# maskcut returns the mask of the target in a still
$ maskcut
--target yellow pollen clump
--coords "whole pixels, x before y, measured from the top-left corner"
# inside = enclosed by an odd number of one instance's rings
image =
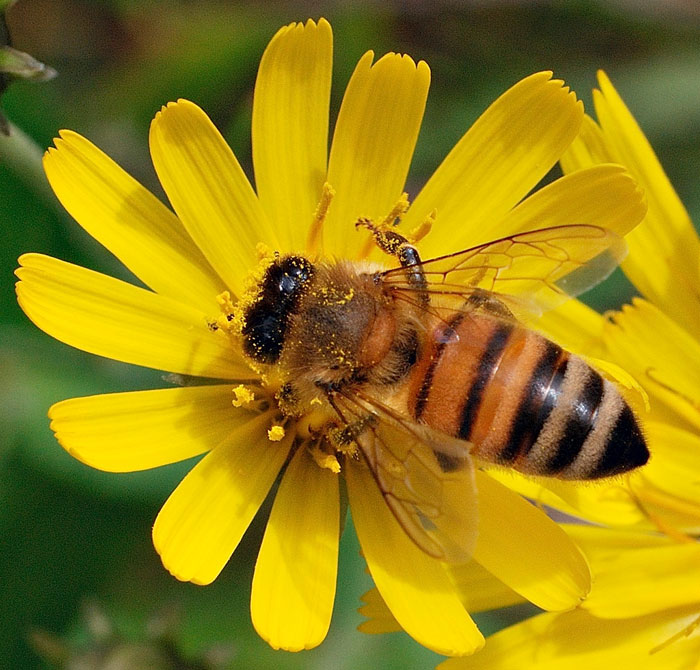
[[[267,259],[269,261],[273,258],[274,254],[270,247],[263,242],[258,242],[256,245],[256,252],[260,261]]]
[[[283,426],[279,425],[273,425],[267,432],[269,440],[273,442],[277,442],[282,440],[285,435],[285,430]]]
[[[235,332],[236,328],[234,325],[234,319],[235,306],[229,291],[225,290],[220,294],[216,296],[216,300],[219,306],[221,313],[215,321],[209,323],[210,329],[215,330],[221,329],[224,332],[228,333]]]
[[[232,403],[234,407],[246,407],[250,405],[255,398],[254,393],[248,388],[242,385],[239,385],[232,390],[234,397]]]
[[[341,467],[339,462],[335,455],[325,452],[317,445],[316,445],[308,450],[319,467],[327,469],[336,474],[340,474]]]

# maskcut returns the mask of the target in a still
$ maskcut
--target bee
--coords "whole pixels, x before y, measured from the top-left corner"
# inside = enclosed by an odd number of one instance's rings
[[[463,562],[469,558],[476,538],[474,460],[512,468],[520,472],[571,480],[591,480],[616,475],[645,464],[649,455],[637,418],[616,387],[581,359],[528,327],[526,319],[588,289],[614,270],[626,251],[623,240],[608,231],[588,225],[562,226],[522,233],[437,258],[422,261],[416,248],[393,229],[382,229],[365,220],[357,223],[370,229],[379,247],[396,259],[396,267],[384,269],[347,261],[316,263],[301,255],[278,256],[265,271],[254,299],[245,307],[241,332],[244,354],[281,378],[277,399],[283,413],[299,417],[320,406],[320,419],[311,430],[326,449],[335,453],[354,453],[366,462],[389,507],[410,538],[427,553],[444,561]]]

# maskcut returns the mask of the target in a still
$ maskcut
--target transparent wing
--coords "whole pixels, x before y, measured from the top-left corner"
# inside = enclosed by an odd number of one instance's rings
[[[504,304],[517,316],[540,313],[554,308],[571,297],[576,297],[606,278],[625,257],[627,250],[624,240],[610,231],[590,225],[573,225],[547,228],[511,236],[448,255],[422,261],[421,267],[428,284],[427,291],[431,298],[436,297],[440,305],[454,306],[471,300],[476,292],[487,292]],[[381,281],[399,295],[403,293],[408,300],[415,300],[416,288],[407,281],[404,268],[394,268],[379,274]]]
[[[419,548],[437,559],[453,563],[464,563],[471,557],[477,536],[477,494],[472,461],[469,455],[469,443],[441,434],[400,415],[375,399],[358,392],[333,398],[333,404],[347,426],[359,421],[363,427],[355,440],[388,506],[407,534]]]

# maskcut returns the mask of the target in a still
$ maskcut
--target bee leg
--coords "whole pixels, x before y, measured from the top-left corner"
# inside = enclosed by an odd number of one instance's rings
[[[365,227],[371,231],[378,247],[387,254],[397,258],[402,267],[407,269],[406,276],[408,282],[417,295],[419,301],[422,306],[428,306],[430,302],[428,290],[428,284],[422,268],[422,262],[416,248],[402,235],[390,229],[375,225],[370,219],[362,218],[355,223],[355,227]]]
[[[344,451],[353,444],[360,435],[370,426],[376,424],[376,416],[368,414],[347,424],[341,428],[336,428],[329,431],[328,438],[333,447],[337,450]]]
[[[474,309],[481,309],[499,317],[509,320],[513,320],[514,316],[510,309],[501,301],[496,298],[489,292],[482,289],[476,288],[469,297],[465,303]]]

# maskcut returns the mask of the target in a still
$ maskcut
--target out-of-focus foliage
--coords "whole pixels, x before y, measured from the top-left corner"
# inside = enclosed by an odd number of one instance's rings
[[[250,121],[252,92],[258,60],[268,40],[281,24],[323,15],[332,22],[335,36],[334,109],[355,63],[365,50],[406,52],[431,64],[433,83],[409,185],[412,195],[483,108],[509,85],[535,70],[551,69],[576,89],[588,107],[596,69],[604,67],[644,128],[695,220],[700,220],[700,14],[692,2],[564,2],[295,2],[254,3],[111,0],[21,0],[6,11],[13,47],[56,69],[60,75],[47,83],[13,81],[1,98],[3,114],[44,149],[61,127],[84,133],[156,193],[161,193],[148,156],[147,134],[150,120],[163,103],[183,96],[202,105],[225,134],[245,167],[250,168]],[[161,375],[74,351],[34,329],[15,304],[12,272],[20,252],[39,251],[132,280],[126,271],[64,214],[37,174],[0,147],[0,516],[0,667],[20,670],[50,667],[29,646],[29,632],[39,629],[79,643],[89,642],[80,606],[89,597],[98,598],[125,636],[137,641],[153,611],[177,602],[183,611],[174,643],[189,658],[222,641],[234,647],[233,668],[427,668],[438,659],[400,634],[374,638],[357,633],[359,596],[370,586],[352,531],[342,540],[339,592],[331,633],[320,649],[298,655],[272,651],[253,632],[248,613],[250,579],[263,524],[255,522],[220,579],[209,588],[177,583],[163,570],[150,542],[150,526],[161,504],[189,466],[183,464],[144,473],[113,475],[90,470],[65,454],[50,434],[46,412],[49,404],[69,396],[167,385]],[[615,306],[630,296],[630,288],[619,279],[600,287],[591,299],[598,308]],[[518,613],[499,613],[480,619],[487,633]]]

